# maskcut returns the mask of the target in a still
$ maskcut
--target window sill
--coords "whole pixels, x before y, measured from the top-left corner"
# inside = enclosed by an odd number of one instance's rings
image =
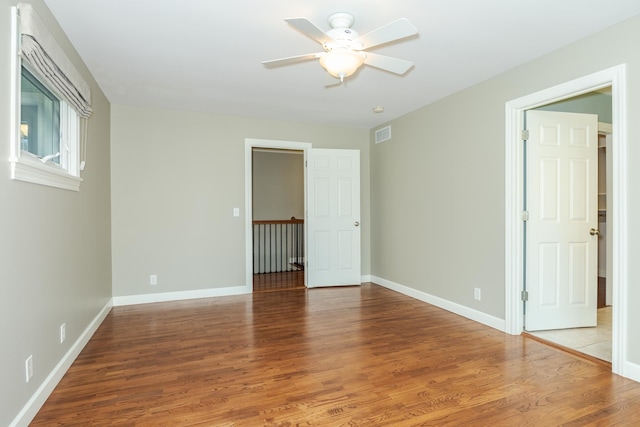
[[[79,191],[82,178],[71,175],[66,171],[53,166],[44,164],[38,159],[33,159],[26,156],[22,156],[11,160],[11,179],[18,180],[48,186],[75,191]]]

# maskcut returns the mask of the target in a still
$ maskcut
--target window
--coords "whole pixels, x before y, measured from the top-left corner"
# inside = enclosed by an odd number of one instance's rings
[[[21,3],[14,10],[13,19],[15,52],[13,56],[14,88],[13,113],[15,128],[11,143],[11,175],[13,179],[77,191],[82,181],[80,174],[85,162],[80,162],[82,147],[86,141],[81,130],[86,130],[86,121],[91,115],[89,88],[45,27],[31,5]]]
[[[20,124],[20,145],[21,151],[30,153],[40,158],[43,162],[50,161],[59,163],[60,149],[60,101],[41,83],[22,66],[21,77],[21,88],[20,97],[21,101]]]
[[[20,154],[36,157],[44,164],[60,168],[73,176],[77,176],[79,167],[76,157],[78,150],[79,120],[76,112],[63,100],[58,99],[51,91],[23,66],[21,70],[20,101]]]

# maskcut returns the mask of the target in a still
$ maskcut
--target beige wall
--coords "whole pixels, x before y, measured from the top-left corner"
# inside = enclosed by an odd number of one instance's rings
[[[158,109],[112,105],[111,125],[113,285],[113,296],[123,296],[241,286],[245,286],[245,231],[244,227],[245,173],[244,166],[245,138],[309,142],[316,148],[352,148],[361,150],[361,177],[363,224],[369,224],[369,135],[367,130],[275,121]],[[369,273],[369,227],[364,225],[362,236],[362,274]],[[149,274],[158,275],[158,286],[149,286]],[[233,217],[234,207],[240,208],[241,217]]]
[[[252,180],[253,184],[253,197],[252,202],[253,220],[285,220],[294,217],[304,220],[304,160],[302,151],[293,151],[289,152],[279,151],[264,151],[254,150],[252,158],[253,170]]]
[[[91,85],[94,113],[89,122],[88,158],[80,193],[11,180],[9,163],[10,97],[9,55],[10,49],[10,8],[15,2],[2,0],[0,4],[0,94],[0,204],[0,333],[2,339],[0,354],[0,426],[8,425],[42,384],[45,379],[111,297],[109,135],[109,104],[69,43],[59,29],[41,0],[31,2],[82,74]],[[25,382],[25,359],[33,354],[34,375],[29,384]],[[66,342],[59,344],[59,326],[66,322]]]
[[[372,146],[372,222],[371,253],[372,275],[505,319],[505,218],[505,102],[623,63],[628,65],[628,163],[629,181],[627,205],[629,214],[629,325],[640,325],[640,312],[634,309],[640,302],[640,265],[632,260],[640,258],[640,224],[632,213],[640,209],[640,186],[632,184],[640,181],[640,127],[637,119],[640,115],[640,49],[636,46],[640,36],[640,16],[628,21],[395,120],[391,122],[393,140]],[[640,363],[640,341],[631,327],[627,336],[630,362]],[[473,300],[473,287],[482,288],[482,302]]]

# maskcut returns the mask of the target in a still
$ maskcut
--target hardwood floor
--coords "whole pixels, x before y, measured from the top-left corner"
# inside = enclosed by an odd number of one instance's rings
[[[257,292],[279,290],[287,289],[304,288],[304,270],[297,270],[299,271],[253,274],[253,291]]]
[[[640,421],[640,384],[612,374],[607,368],[521,336],[511,336],[376,285],[366,284],[360,287],[306,289],[114,308],[35,418],[32,426],[72,425],[197,426],[531,426],[639,425]]]

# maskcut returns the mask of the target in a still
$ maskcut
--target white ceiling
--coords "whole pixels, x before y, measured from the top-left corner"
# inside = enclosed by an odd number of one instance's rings
[[[397,117],[640,13],[640,0],[275,0],[45,0],[111,103],[176,109],[369,128]],[[401,17],[408,18],[419,31],[418,36],[371,49],[376,53],[413,61],[416,66],[402,76],[365,66],[338,87],[324,88],[334,81],[315,60],[276,68],[264,68],[261,61],[323,51],[320,45],[285,22],[285,18],[306,17],[323,30],[328,31],[327,16],[336,11],[351,12],[356,18],[352,28],[362,35]],[[380,115],[372,112],[374,106],[383,106],[386,111]]]

